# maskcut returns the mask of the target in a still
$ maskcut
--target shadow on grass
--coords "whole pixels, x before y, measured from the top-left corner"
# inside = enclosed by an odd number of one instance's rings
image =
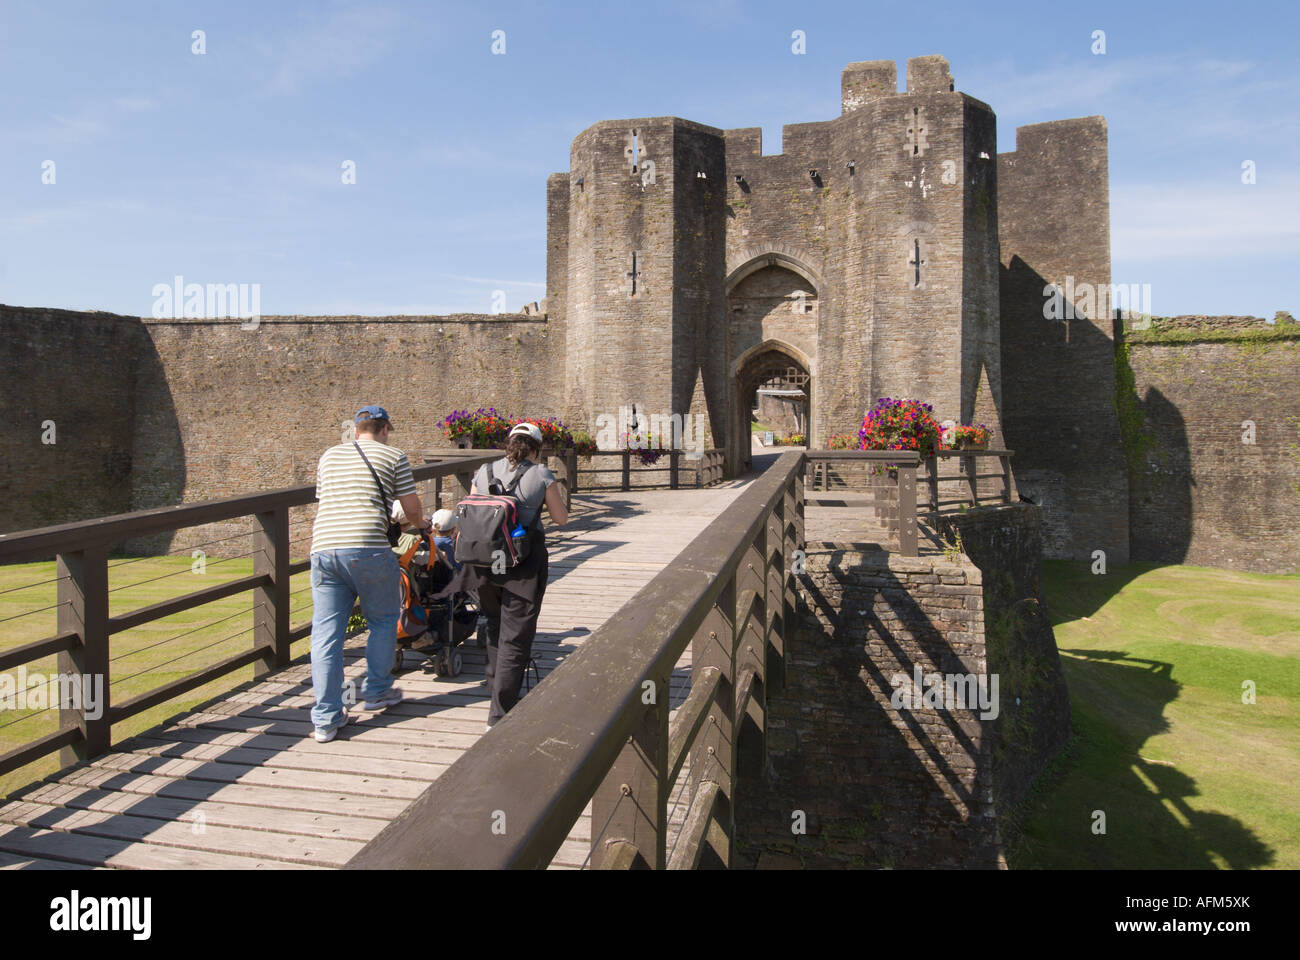
[[[1169,730],[1164,707],[1179,697],[1181,685],[1172,679],[1173,664],[1110,650],[1062,649],[1062,659],[1073,708],[1075,740],[1038,783],[1014,820],[1017,835],[1007,854],[1012,868],[1138,868],[1245,869],[1269,866],[1276,860],[1275,852],[1238,819],[1222,813],[1195,810],[1187,800],[1200,794],[1195,780],[1169,762],[1146,759],[1140,752],[1151,737]],[[1104,818],[1105,833],[1095,832]]]
[[[1134,562],[1106,568],[1104,576],[1092,573],[1093,561],[1043,560],[1043,562],[1044,592],[1049,599],[1049,614],[1054,627],[1076,620],[1090,617],[1111,601],[1126,587],[1139,577],[1169,564],[1150,562]]]

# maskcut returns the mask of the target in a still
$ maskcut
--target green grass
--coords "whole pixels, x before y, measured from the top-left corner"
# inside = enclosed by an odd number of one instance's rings
[[[252,643],[253,603],[251,591],[205,605],[111,636],[110,641],[110,701],[117,704],[250,648]],[[110,616],[252,574],[252,558],[229,559],[208,558],[202,574],[193,569],[194,561],[188,556],[109,559]],[[54,562],[0,566],[0,651],[57,634],[55,609],[41,610],[57,603],[56,573]],[[113,739],[116,743],[254,678],[251,664],[178,698],[151,709],[114,726]],[[0,754],[58,729],[58,709],[17,710],[0,708]],[[60,765],[57,752],[0,778],[0,796],[57,771]],[[296,625],[311,617],[310,573],[305,571],[291,578],[290,623]],[[49,676],[57,671],[56,656],[25,664],[28,677],[35,673]],[[310,649],[307,638],[295,643],[291,652],[296,656]],[[5,671],[17,682],[19,667]]]
[[[1300,694],[1300,575],[1272,576],[1186,566],[1127,565],[1095,577],[1087,565],[1050,560],[1044,566],[1044,587],[1071,696],[1075,737],[1009,823],[1008,861],[1013,867],[1194,868],[1300,868]],[[1105,812],[1106,834],[1091,831],[1094,810]],[[1244,681],[1255,683],[1256,703],[1242,703]]]

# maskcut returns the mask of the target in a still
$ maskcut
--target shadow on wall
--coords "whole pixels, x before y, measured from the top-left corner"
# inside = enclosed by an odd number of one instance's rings
[[[0,466],[0,530],[7,533],[179,503],[184,488],[186,468],[181,432],[167,380],[147,329],[140,318],[93,312],[0,306],[0,335],[8,346],[0,360],[0,394],[12,437]],[[151,552],[165,552],[171,536],[163,536],[145,545]]]
[[[801,579],[801,604],[786,652],[786,688],[768,698],[768,768],[763,777],[742,776],[738,789],[737,823],[740,865],[773,868],[857,867],[862,868],[997,868],[999,856],[994,817],[988,816],[990,752],[986,726],[972,710],[896,709],[891,703],[899,673],[911,677],[914,665],[926,673],[964,674],[969,670],[944,633],[892,572],[872,561],[841,568],[842,550],[831,550],[828,566]],[[791,812],[803,812],[807,833],[796,834]]]
[[[1157,388],[1149,387],[1143,400],[1139,401],[1133,390],[1133,373],[1125,369],[1128,379],[1117,384],[1117,388],[1129,391],[1129,396],[1121,399],[1119,406],[1122,413],[1127,402],[1133,412],[1131,424],[1121,421],[1121,431],[1133,430],[1131,438],[1126,435],[1126,452],[1129,456],[1130,559],[1177,564],[1183,563],[1189,551],[1193,528],[1191,488],[1194,484],[1185,421],[1177,407]],[[1128,366],[1127,353],[1121,348],[1116,372]]]
[[[1047,557],[1083,559],[1102,548],[1111,563],[1126,562],[1129,550],[1129,529],[1126,454],[1130,453],[1131,419],[1138,411],[1120,407],[1117,427],[1117,393],[1111,386],[1128,365],[1117,365],[1116,343],[1062,296],[1058,302],[1060,319],[1047,319],[1049,296],[1043,292],[1052,283],[1063,283],[1065,278],[1046,278],[1016,255],[1000,269],[1003,417],[1005,446],[1015,451],[1014,470],[1021,495],[1044,508],[1044,552]],[[1088,304],[1080,291],[1074,291],[1076,303]]]
[[[187,479],[187,468],[182,430],[164,366],[148,330],[144,328],[141,350],[135,371],[135,411],[133,444],[132,511],[182,504]],[[130,555],[155,555],[169,552],[176,533],[169,532],[127,541],[123,551]],[[219,395],[214,395],[212,403],[220,402]]]

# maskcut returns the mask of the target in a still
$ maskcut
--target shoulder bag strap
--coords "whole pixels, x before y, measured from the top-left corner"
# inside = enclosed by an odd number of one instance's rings
[[[391,510],[387,496],[381,481],[376,472],[357,441],[352,442],[371,473],[379,489],[384,510],[385,515],[384,520],[386,528],[392,523]]]

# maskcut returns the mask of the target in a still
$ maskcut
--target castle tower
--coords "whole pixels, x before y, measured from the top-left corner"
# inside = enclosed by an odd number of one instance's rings
[[[921,57],[907,62],[907,93],[897,92],[897,70],[892,60],[851,64],[842,75],[842,115],[834,120],[784,126],[782,154],[763,156],[759,129],[728,130],[727,342],[733,432],[746,434],[752,382],[786,362],[806,375],[813,445],[821,445],[831,433],[854,432],[877,396],[913,397],[933,403],[938,419],[984,422],[1000,434],[1001,385],[998,310],[998,261],[995,118],[989,106],[956,91],[943,57]],[[740,461],[748,456],[747,434],[728,447]]]
[[[842,117],[832,138],[833,170],[854,169],[847,179],[849,198],[833,229],[844,253],[831,276],[842,284],[845,318],[840,338],[868,345],[859,367],[838,372],[843,394],[865,409],[878,396],[910,396],[933,403],[938,419],[984,422],[1000,434],[1001,389],[998,299],[996,119],[989,106],[956,90],[945,59],[936,55],[908,60],[906,93],[896,93],[895,66],[889,61],[852,64],[842,73]],[[855,373],[861,377],[859,390],[848,392]],[[854,411],[845,409],[836,419],[848,419]]]
[[[548,276],[548,297],[563,303],[568,417],[595,430],[599,415],[617,417],[620,407],[637,406],[638,412],[666,417],[688,412],[712,328],[722,311],[724,147],[720,130],[674,118],[603,121],[582,132],[573,142],[566,200],[552,176],[548,194],[550,232],[549,270],[564,277]],[[567,205],[567,230],[561,244],[558,210]]]

